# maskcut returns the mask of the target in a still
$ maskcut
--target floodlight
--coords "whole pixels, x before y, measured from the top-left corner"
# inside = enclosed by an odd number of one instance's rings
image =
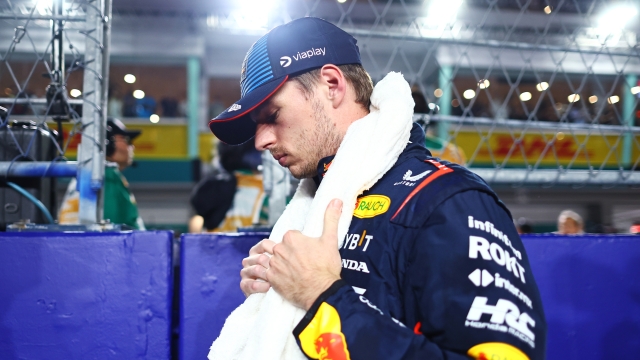
[[[597,102],[598,101],[598,97],[594,95],[593,95],[588,98],[589,103],[591,103],[592,104]]]
[[[136,90],[133,92],[133,96],[137,99],[142,99],[146,96],[145,95],[144,91],[140,90]]]
[[[529,92],[524,92],[520,94],[520,100],[524,102],[531,100],[532,96],[533,95]]]
[[[451,23],[455,21],[458,11],[462,3],[462,0],[431,0],[428,10],[427,17],[427,24],[433,24],[437,26],[444,26]]]
[[[82,95],[82,92],[80,90],[76,89],[72,89],[71,91],[70,89],[70,96],[74,97],[75,98],[76,98]]]
[[[614,104],[619,102],[620,100],[619,96],[614,95],[610,97],[607,100],[609,104]]]
[[[136,77],[132,74],[127,74],[124,76],[124,80],[125,82],[130,84],[135,83],[136,79]]]
[[[580,95],[578,94],[572,94],[568,96],[568,101],[572,103],[574,103],[580,100]]]
[[[548,89],[549,85],[547,82],[541,82],[536,85],[536,89],[539,91],[543,91],[547,89]]]
[[[613,5],[604,11],[600,16],[598,20],[598,27],[602,34],[607,35],[613,32],[616,32],[624,28],[630,20],[636,18],[638,11],[637,7],[630,3],[620,3]]]
[[[464,91],[463,96],[466,99],[470,99],[474,98],[476,94],[474,90],[470,89],[468,89]]]
[[[156,114],[152,114],[150,117],[150,122],[156,124],[154,123],[158,123],[160,121],[160,117]]]

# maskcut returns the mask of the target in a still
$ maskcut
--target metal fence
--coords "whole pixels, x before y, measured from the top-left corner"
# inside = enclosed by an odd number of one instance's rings
[[[64,0],[12,1],[6,0],[0,7],[0,39],[7,50],[0,55],[0,86],[3,92],[0,103],[6,110],[0,121],[0,130],[2,134],[2,157],[0,161],[0,176],[13,187],[9,179],[24,177],[46,177],[69,176],[77,177],[80,191],[79,212],[80,222],[89,224],[98,222],[101,218],[99,200],[104,171],[104,146],[108,81],[109,57],[109,39],[111,19],[111,0],[68,1]],[[79,135],[80,139],[77,161],[70,161],[65,156],[71,140]],[[46,155],[32,150],[50,143],[55,149]],[[62,123],[71,122],[71,131],[64,132]],[[46,122],[58,124],[49,129]]]
[[[365,67],[376,81],[390,71],[401,71],[413,86],[420,120],[426,123],[431,145],[438,154],[449,153],[493,184],[559,186],[563,185],[636,186],[640,184],[640,134],[638,104],[640,93],[639,3],[634,1],[574,0],[453,0],[449,1],[385,0],[306,1],[272,2],[263,11],[262,24],[266,28],[304,16],[318,16],[334,23],[357,37]],[[208,26],[215,29],[246,28],[248,24],[261,24],[256,15],[246,11],[222,10],[207,17]]]

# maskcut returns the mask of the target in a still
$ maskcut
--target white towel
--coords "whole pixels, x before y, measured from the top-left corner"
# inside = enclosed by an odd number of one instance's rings
[[[338,248],[342,245],[350,224],[358,196],[371,187],[393,166],[409,141],[414,104],[409,85],[400,73],[391,72],[375,86],[371,99],[370,114],[351,124],[329,169],[317,190],[313,179],[302,180],[293,198],[275,225],[269,239],[279,243],[287,230],[300,230],[305,236],[318,237],[322,234],[325,210],[332,199],[339,198],[344,202],[338,228]],[[212,344],[208,358],[219,360],[237,360],[306,359],[297,345],[292,332],[306,312],[296,307],[271,289],[265,294],[253,294],[228,317],[219,337]]]

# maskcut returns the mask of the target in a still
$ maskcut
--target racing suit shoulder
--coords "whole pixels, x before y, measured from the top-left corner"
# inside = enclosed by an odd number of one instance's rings
[[[414,228],[422,226],[431,215],[436,208],[453,195],[471,190],[476,190],[490,195],[498,205],[504,209],[511,218],[511,214],[492,189],[488,186],[484,180],[474,173],[460,165],[435,158],[428,157],[422,160],[426,169],[431,170],[429,174],[417,184],[411,193],[404,198],[389,221],[402,226]]]

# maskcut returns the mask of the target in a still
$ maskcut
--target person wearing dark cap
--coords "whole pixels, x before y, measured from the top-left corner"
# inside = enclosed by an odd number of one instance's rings
[[[296,177],[302,179],[295,195],[274,227],[270,237],[254,246],[242,263],[240,288],[249,298],[229,317],[209,353],[209,359],[235,359],[239,358],[286,359],[544,359],[546,343],[546,325],[540,295],[523,246],[507,208],[483,180],[462,166],[432,157],[425,145],[424,131],[412,121],[414,103],[409,85],[399,73],[389,73],[374,87],[362,65],[356,39],[329,22],[315,18],[301,18],[275,28],[250,47],[241,69],[241,98],[208,124],[213,133],[226,144],[241,144],[253,137],[258,150],[267,150]]]
[[[115,224],[123,224],[134,229],[145,230],[144,224],[138,213],[137,203],[129,188],[128,182],[121,172],[132,164],[134,156],[133,140],[140,135],[141,131],[127,129],[119,119],[108,117],[106,129],[106,141],[105,152],[106,158],[104,182],[103,188],[104,194],[104,207],[103,218]],[[77,189],[77,183],[74,177],[69,184],[59,212],[59,224],[75,224],[79,223],[78,213],[79,209],[79,193]]]

